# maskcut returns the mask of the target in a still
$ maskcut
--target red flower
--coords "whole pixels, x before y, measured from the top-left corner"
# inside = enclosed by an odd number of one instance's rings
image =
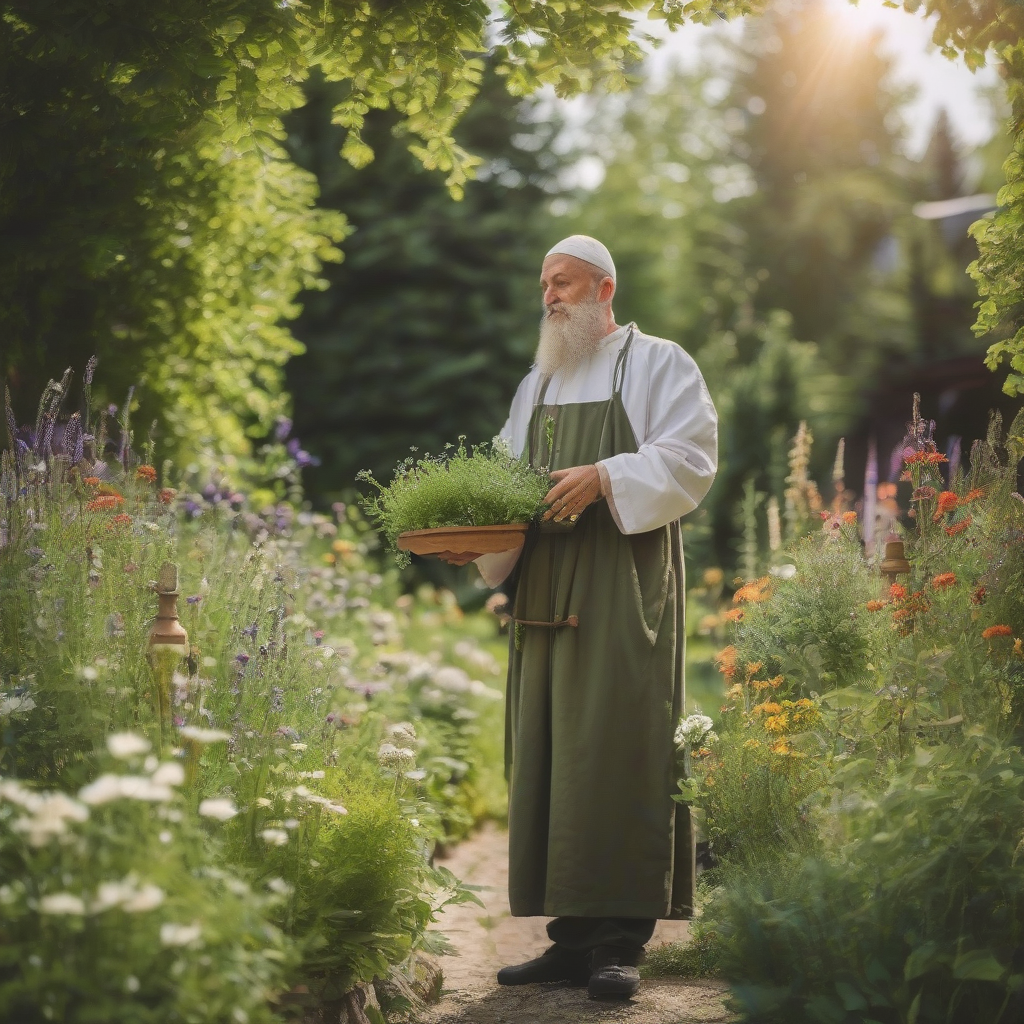
[[[95,511],[112,510],[124,504],[124,498],[118,494],[103,494],[88,502],[85,507],[87,511]]]
[[[157,476],[157,472],[153,466],[144,464],[137,467],[136,474],[136,478],[151,483],[155,482]]]
[[[170,504],[174,499],[176,495],[176,490],[172,488],[162,488],[158,494],[158,501],[164,504]]]
[[[951,491],[943,491],[939,496],[936,510],[933,516],[933,521],[937,521],[946,513],[955,510],[961,502],[956,493]]]
[[[107,530],[113,530],[122,526],[130,526],[132,522],[132,519],[129,515],[121,513],[113,517],[107,524]]]
[[[979,586],[976,591],[972,594],[971,598],[972,604],[981,605],[986,601],[987,593],[985,586]]]
[[[890,598],[893,600],[904,600],[907,596],[907,592],[904,586],[897,583],[893,583],[890,588]]]
[[[963,501],[965,503],[973,501],[984,496],[985,490],[984,488],[975,488],[968,492]]]
[[[953,572],[946,572],[935,576],[931,581],[932,586],[936,589],[944,589],[956,584],[957,578]]]
[[[1005,637],[1012,636],[1013,632],[1010,626],[1003,624],[999,624],[988,627],[981,632],[984,639],[991,639],[997,637]]]
[[[967,529],[973,521],[971,516],[967,516],[965,519],[950,526],[945,527],[945,531],[949,537],[953,537]]]
[[[874,612],[879,611],[886,607],[887,602],[879,600],[869,600],[866,604],[867,611]]]

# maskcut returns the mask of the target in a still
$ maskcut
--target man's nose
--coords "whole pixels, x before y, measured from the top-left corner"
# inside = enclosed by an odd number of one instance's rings
[[[543,301],[545,306],[548,307],[559,300],[558,294],[556,290],[553,286],[550,286],[544,290]]]

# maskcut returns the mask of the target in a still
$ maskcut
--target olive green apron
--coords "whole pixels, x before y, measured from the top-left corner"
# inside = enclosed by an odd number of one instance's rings
[[[510,906],[513,916],[684,918],[691,916],[694,896],[695,848],[688,808],[673,801],[678,775],[673,735],[684,702],[684,569],[679,521],[643,534],[623,535],[617,527],[605,500],[590,505],[574,524],[541,523],[527,534],[515,594],[506,719],[506,767],[509,783]],[[532,466],[554,470],[590,464],[638,449],[620,394],[636,325],[632,325],[616,362],[610,400],[545,406],[549,380],[545,380],[531,418],[526,448]]]

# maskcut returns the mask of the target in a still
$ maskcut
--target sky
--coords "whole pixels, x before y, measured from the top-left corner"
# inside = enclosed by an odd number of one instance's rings
[[[998,74],[991,65],[972,74],[962,62],[947,60],[931,42],[932,22],[924,17],[885,7],[882,0],[862,0],[855,6],[847,0],[826,0],[838,19],[844,19],[851,32],[870,32],[877,29],[883,33],[881,48],[896,58],[895,79],[915,85],[919,93],[907,111],[909,127],[908,152],[918,157],[926,145],[937,111],[943,106],[947,109],[960,140],[970,147],[988,141],[994,130],[989,107],[978,91],[998,81]],[[738,32],[742,30],[742,20],[710,29],[703,26],[689,25],[668,35],[654,57],[655,67],[673,57],[680,57],[685,62],[695,60],[710,32]]]

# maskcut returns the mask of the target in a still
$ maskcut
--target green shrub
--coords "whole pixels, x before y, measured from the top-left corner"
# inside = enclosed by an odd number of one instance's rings
[[[398,465],[391,483],[384,487],[367,471],[359,476],[376,488],[376,493],[364,498],[363,507],[394,548],[398,535],[407,531],[448,526],[487,526],[531,521],[543,507],[543,499],[551,486],[547,474],[532,469],[524,460],[514,458],[505,443],[497,441],[468,450],[460,439],[459,446],[440,456],[408,459]]]

